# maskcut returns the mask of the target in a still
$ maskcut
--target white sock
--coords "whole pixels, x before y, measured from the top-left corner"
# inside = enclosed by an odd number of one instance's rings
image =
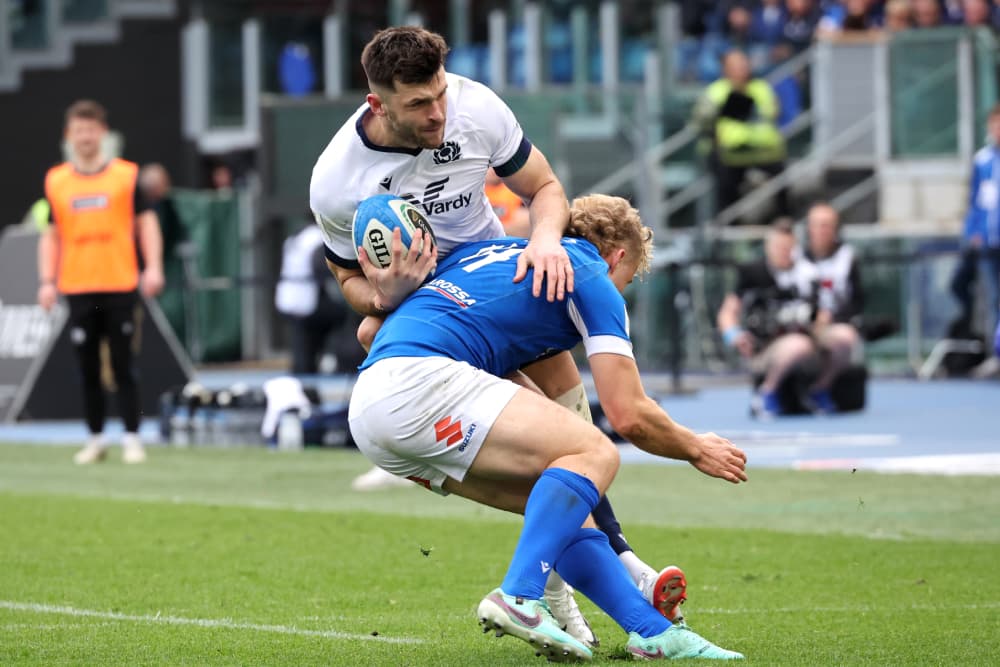
[[[640,584],[641,579],[644,574],[648,576],[652,575],[654,578],[657,572],[643,561],[632,551],[627,551],[618,555],[620,560],[637,586]]]
[[[547,596],[555,594],[557,595],[565,589],[572,591],[572,589],[553,568],[546,581],[544,593]]]

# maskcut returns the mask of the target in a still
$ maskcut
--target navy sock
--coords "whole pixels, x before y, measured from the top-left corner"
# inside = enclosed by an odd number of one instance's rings
[[[628,551],[633,551],[622,532],[620,524],[616,517],[609,500],[604,494],[591,513],[600,530],[608,537],[611,546],[615,553],[619,555]]]
[[[550,571],[566,545],[577,532],[599,499],[599,493],[592,481],[581,475],[561,468],[551,468],[544,471],[535,484],[528,498],[525,511],[524,524],[513,558],[501,587],[504,593],[529,599],[538,599],[542,597],[544,586]]]
[[[605,535],[599,529],[581,528],[564,550],[557,562],[557,571],[573,587],[584,594],[622,627],[627,632],[636,632],[642,637],[647,638],[662,633],[672,624],[650,604],[636,586],[623,565],[611,548]]]

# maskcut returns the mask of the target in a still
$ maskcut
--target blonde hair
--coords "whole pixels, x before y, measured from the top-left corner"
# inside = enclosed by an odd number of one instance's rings
[[[595,245],[603,257],[616,248],[625,248],[627,258],[638,260],[637,271],[640,275],[649,271],[653,252],[653,230],[643,225],[638,211],[626,200],[620,197],[597,194],[591,194],[574,199],[571,205],[570,221],[565,235],[584,239]]]

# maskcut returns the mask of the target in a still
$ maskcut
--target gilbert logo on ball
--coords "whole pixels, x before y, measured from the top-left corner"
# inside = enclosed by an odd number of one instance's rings
[[[377,267],[384,268],[389,266],[392,258],[391,249],[393,229],[399,228],[404,249],[409,248],[416,230],[423,230],[425,237],[430,237],[432,245],[437,243],[429,224],[423,214],[415,207],[405,200],[391,194],[381,194],[367,198],[360,203],[355,213],[352,228],[355,247],[361,247],[366,251],[369,259]]]

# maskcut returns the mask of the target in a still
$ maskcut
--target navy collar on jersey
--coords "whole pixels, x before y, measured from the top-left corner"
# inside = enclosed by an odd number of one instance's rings
[[[367,115],[373,113],[369,107],[359,116],[356,122],[356,130],[364,145],[369,149],[382,152],[399,153],[409,154],[415,156],[421,152],[422,148],[391,147],[378,145],[372,142],[368,137],[364,128],[363,120]]]

